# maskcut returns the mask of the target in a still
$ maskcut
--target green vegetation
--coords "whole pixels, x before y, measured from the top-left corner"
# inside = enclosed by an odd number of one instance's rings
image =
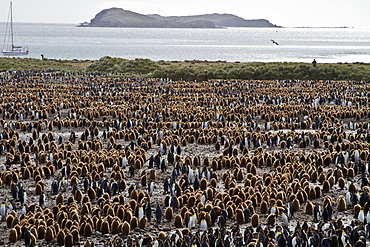
[[[264,63],[260,62],[246,63],[218,61],[203,61],[195,60],[179,62],[177,61],[161,61],[155,62],[148,59],[138,59],[130,60],[118,58],[104,57],[96,61],[56,60],[43,60],[23,58],[0,58],[0,71],[15,70],[51,70],[66,71],[99,72],[124,77],[138,77],[169,78],[173,80],[195,80],[200,81],[210,79],[225,79],[284,80],[290,79],[313,80],[343,80],[370,81],[370,64],[357,63],[349,64],[317,64],[316,68],[309,63]]]
[[[152,61],[148,59],[139,59],[131,60],[116,58],[104,57],[96,61],[86,68],[86,72],[101,72],[113,74],[119,74],[125,77],[152,77],[152,72],[160,69],[159,64]]]
[[[289,79],[314,80],[370,80],[370,64],[320,64],[316,67],[306,63],[226,63],[222,62],[212,63],[200,63],[196,61],[179,64],[172,64],[168,66],[162,66],[160,70],[155,71],[153,74],[154,77],[167,77],[176,80],[181,78],[185,80],[228,79],[244,79],[267,80],[272,80],[276,79],[280,80]]]
[[[68,71],[85,71],[86,67],[90,65],[93,62],[89,61],[65,60],[50,60],[46,59],[44,60],[28,58],[8,58],[4,57],[0,59],[0,72],[9,71],[18,71],[41,70],[45,70]]]

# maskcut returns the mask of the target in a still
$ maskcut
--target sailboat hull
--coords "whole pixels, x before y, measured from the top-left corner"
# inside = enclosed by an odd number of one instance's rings
[[[4,56],[17,56],[28,55],[29,53],[29,51],[4,51],[2,52]]]

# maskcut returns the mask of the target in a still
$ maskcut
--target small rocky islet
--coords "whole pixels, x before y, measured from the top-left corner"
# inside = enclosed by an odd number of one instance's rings
[[[237,27],[281,27],[271,23],[265,19],[249,19],[247,20],[232,14],[220,14],[216,13],[212,14],[197,15],[179,16],[163,16],[156,14],[145,15],[120,8],[112,8],[108,9],[101,10],[90,22],[85,21],[78,26],[80,27],[107,27],[130,28],[214,28]]]

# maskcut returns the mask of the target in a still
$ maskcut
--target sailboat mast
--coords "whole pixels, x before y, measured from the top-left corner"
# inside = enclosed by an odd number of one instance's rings
[[[11,36],[12,50],[14,47],[13,32],[13,23],[12,8],[12,2],[10,2],[10,26]]]
[[[13,23],[12,2],[10,2],[10,10],[9,8],[10,13],[8,13],[8,16],[6,28],[6,34],[4,38],[4,44],[2,53],[6,56],[16,56],[27,55],[29,54],[28,47],[20,46],[16,46],[15,47],[14,42]],[[11,49],[9,46],[10,44],[9,43],[11,42]]]

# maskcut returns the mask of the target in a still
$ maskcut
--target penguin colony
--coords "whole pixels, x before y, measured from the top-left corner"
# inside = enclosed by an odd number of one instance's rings
[[[50,72],[8,72],[0,74],[0,179],[1,199],[0,212],[1,228],[6,229],[1,240],[3,245],[29,246],[270,246],[366,246],[370,240],[369,184],[370,108],[369,104],[370,86],[366,82],[282,81],[219,81],[191,82],[156,79],[129,79],[111,78],[102,74],[70,74]]]

